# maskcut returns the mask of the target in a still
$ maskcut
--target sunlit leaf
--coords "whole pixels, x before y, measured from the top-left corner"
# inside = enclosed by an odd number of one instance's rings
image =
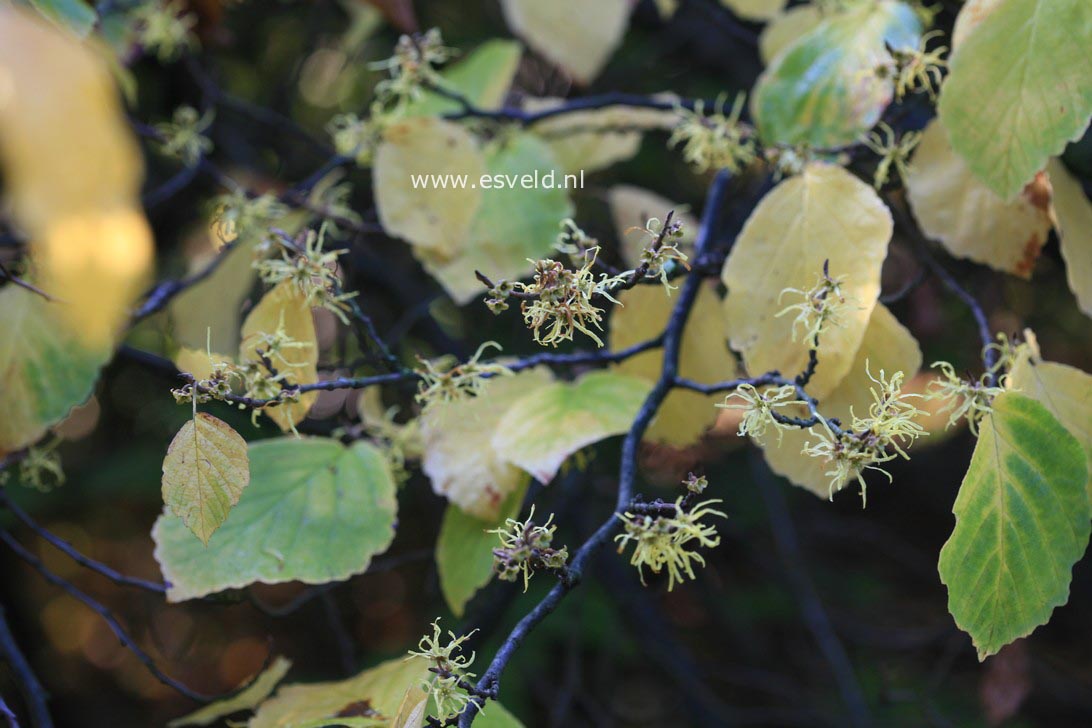
[[[379,219],[386,231],[416,246],[444,255],[452,255],[465,240],[482,200],[482,190],[477,188],[477,183],[486,170],[486,161],[474,138],[459,125],[432,116],[406,119],[388,128],[377,150],[372,173]],[[461,185],[443,175],[466,175]]]
[[[960,9],[955,22],[951,37],[951,46],[953,50],[959,46],[978,25],[989,16],[1003,0],[967,0]]]
[[[950,73],[942,88],[938,106],[939,117],[956,152],[961,155],[975,174],[1002,199],[1012,199],[1046,164],[1049,157],[1059,154],[1067,142],[1077,140],[1087,128],[1092,111],[1092,74],[1088,74],[1089,46],[1092,41],[1092,5],[1085,0],[1003,0],[958,44],[950,60]]]
[[[1090,511],[1085,454],[1080,444],[1043,405],[1024,395],[1009,390],[993,400],[993,413],[982,420],[977,446],[955,502],[956,526],[940,553],[939,574],[949,593],[949,608],[958,626],[969,633],[981,659],[996,653],[1002,647],[1048,621],[1053,610],[1067,601],[1072,565],[1083,555],[1090,537]]]
[[[1092,497],[1092,376],[1074,367],[1058,363],[1042,361],[1032,351],[1027,351],[1017,358],[1009,373],[1008,386],[1038,401],[1050,411],[1057,419],[1080,443],[1085,450],[1089,475],[1088,488]]]
[[[808,390],[822,400],[848,372],[861,341],[880,290],[880,271],[892,230],[891,213],[871,188],[840,167],[817,163],[809,165],[801,175],[782,182],[762,199],[745,225],[726,262],[722,278],[728,290],[725,306],[725,322],[732,346],[742,353],[747,370],[755,375],[776,369],[790,377],[805,369],[809,342],[792,340],[792,315],[776,316],[794,300],[780,294],[785,288],[810,289],[821,274],[826,260],[832,277],[843,277],[847,303],[840,315],[841,325],[831,324],[820,337],[818,368]]]
[[[429,695],[420,686],[412,686],[407,689],[397,713],[390,723],[390,728],[421,728],[427,715],[428,701]]]
[[[882,369],[889,375],[902,371],[908,381],[919,370],[923,356],[915,338],[882,304],[877,304],[872,313],[861,344],[847,376],[820,402],[823,416],[839,418],[844,424],[852,421],[851,410],[863,416],[874,401],[871,390],[877,385],[867,376],[870,371],[875,377]],[[766,434],[763,450],[767,462],[773,471],[820,497],[827,498],[831,493],[831,478],[826,474],[831,468],[829,462],[801,453],[805,444],[816,441],[817,436],[808,431],[792,428],[778,433],[771,431]],[[798,411],[784,410],[784,414],[805,417],[808,413],[801,407]]]
[[[14,218],[29,233],[39,286],[69,304],[60,309],[59,320],[87,346],[110,345],[129,317],[130,307],[146,285],[153,258],[152,238],[138,198],[143,172],[142,158],[122,109],[108,64],[93,46],[31,14],[6,4],[0,11],[0,163]]]
[[[774,18],[770,22],[763,30],[759,40],[760,55],[764,64],[769,65],[782,50],[791,46],[796,40],[812,30],[819,24],[823,17],[818,7],[809,4],[793,7]]]
[[[596,371],[585,375],[574,382],[557,382],[537,389],[518,399],[501,418],[493,438],[493,446],[503,458],[525,470],[542,483],[550,482],[567,458],[586,446],[628,430],[652,385],[647,380],[611,372]]]
[[[552,0],[548,3],[537,0],[501,0],[501,6],[509,28],[543,56],[569,73],[579,82],[588,83],[598,75],[622,40],[628,23],[631,6],[629,0],[597,0],[593,4],[582,0]]]
[[[109,360],[111,353],[107,346],[88,347],[61,323],[59,310],[64,304],[49,302],[31,291],[10,284],[0,289],[0,419],[0,453],[17,450],[38,440],[50,426],[65,418],[73,407],[86,401],[92,393],[101,367]]]
[[[733,379],[737,374],[736,360],[727,346],[720,303],[712,287],[702,286],[683,334],[680,353],[679,376],[707,384]],[[618,298],[623,305],[615,309],[611,315],[608,340],[611,350],[619,350],[656,336],[666,325],[677,300],[676,296],[668,297],[661,286],[641,285],[625,292]],[[646,440],[682,447],[694,444],[716,419],[717,411],[714,405],[724,400],[722,395],[703,395],[692,391],[677,389],[669,394],[646,433]],[[663,359],[662,350],[656,349],[628,358],[615,367],[616,371],[655,383],[661,374]]]
[[[227,698],[210,703],[187,715],[169,722],[167,728],[180,728],[193,725],[200,726],[210,725],[236,712],[253,710],[268,697],[287,673],[293,663],[286,658],[278,656],[271,665],[253,680],[248,680],[247,686],[241,691]]]
[[[32,6],[45,16],[59,26],[70,30],[80,37],[87,37],[99,17],[95,9],[81,0],[30,0]]]
[[[230,510],[238,501],[250,478],[246,441],[226,423],[206,413],[199,413],[183,426],[169,445],[163,462],[162,491],[165,505],[176,516],[206,545],[213,532],[226,520]]]
[[[666,110],[620,106],[608,106],[602,108],[577,111],[547,117],[531,126],[530,130],[549,143],[564,171],[568,173],[593,172],[634,157],[640,147],[643,130],[670,129],[677,122],[678,114],[672,110]],[[523,100],[524,109],[534,112],[545,111],[565,103],[564,99],[531,97]],[[677,98],[670,94],[656,94],[652,97],[665,102]]]
[[[521,44],[512,41],[494,39],[486,42],[476,48],[469,54],[441,72],[442,85],[447,89],[457,92],[479,108],[492,109],[500,107],[515,75],[522,53]],[[409,105],[405,112],[409,115],[433,116],[462,110],[460,102],[426,90],[422,99]]]
[[[507,518],[515,518],[518,514],[526,491],[526,487],[516,487],[507,497],[498,510],[498,515],[490,520],[483,520],[468,514],[453,504],[446,509],[436,544],[436,560],[441,590],[448,605],[455,616],[461,617],[467,603],[475,593],[489,582],[493,574],[493,560],[492,549],[498,545],[497,536],[485,531],[503,526]],[[524,485],[528,478],[520,472]]]
[[[307,384],[317,381],[318,346],[312,313],[305,298],[292,281],[284,281],[266,293],[245,319],[241,332],[240,361],[260,361],[259,349],[266,352],[261,335],[283,331],[292,341],[303,345],[282,348],[280,357],[273,360],[274,368],[286,375],[285,382],[289,384]],[[318,391],[301,394],[297,401],[267,407],[261,410],[285,432],[304,419],[318,396]]]
[[[496,517],[502,502],[526,477],[522,471],[501,457],[491,441],[503,415],[519,398],[549,385],[554,378],[546,367],[537,367],[514,375],[490,378],[479,396],[429,408],[421,417],[421,427],[424,450],[422,469],[429,478],[435,491],[466,512],[482,519],[490,520]]]
[[[457,303],[465,304],[486,291],[475,275],[476,269],[487,273],[494,279],[519,279],[529,276],[531,265],[528,261],[548,257],[552,254],[561,221],[573,215],[573,207],[566,190],[560,187],[564,182],[564,175],[550,149],[544,142],[529,134],[517,134],[487,154],[486,161],[491,188],[483,190],[481,204],[464,241],[449,255],[418,247],[415,252],[426,268],[438,280]],[[503,176],[499,184],[495,184],[496,176]]]
[[[1047,167],[1053,192],[1053,209],[1059,236],[1061,253],[1066,265],[1066,272],[1070,288],[1076,296],[1078,305],[1085,314],[1092,317],[1092,204],[1086,196],[1080,184],[1064,167],[1059,160],[1052,160]]]
[[[669,211],[674,211],[673,221],[682,223],[682,234],[678,241],[680,249],[688,253],[698,231],[698,221],[686,208],[646,189],[630,185],[616,185],[608,191],[608,200],[616,234],[621,243],[621,254],[625,265],[635,269],[641,264],[641,254],[652,242],[647,234],[642,231],[651,217],[664,222]]]
[[[752,112],[763,140],[769,143],[806,144],[821,147],[835,147],[853,143],[877,122],[894,93],[891,78],[881,78],[874,73],[875,68],[891,60],[886,45],[896,48],[917,47],[921,23],[910,6],[891,0],[856,4],[851,9],[829,16],[774,57],[755,86],[752,99]]]
[[[926,129],[916,151],[906,184],[910,203],[922,230],[929,236],[940,241],[951,254],[985,264],[1002,271],[1029,278],[1052,225],[1050,213],[1050,184],[1045,175],[1039,175],[1013,200],[1006,202],[979,180],[951,148],[941,125],[934,120]]]
[[[181,601],[257,582],[274,583],[297,581],[315,584],[346,579],[365,570],[374,555],[385,550],[392,540],[396,508],[395,485],[384,455],[368,443],[359,442],[347,447],[332,439],[287,437],[250,443],[251,481],[221,527],[212,535],[206,548],[194,539],[180,519],[167,513],[159,517],[153,530],[156,558],[169,585],[168,600]]]

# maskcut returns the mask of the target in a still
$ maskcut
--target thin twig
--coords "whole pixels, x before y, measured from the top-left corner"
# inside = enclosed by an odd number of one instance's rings
[[[42,297],[46,300],[52,302],[55,300],[51,295],[23,279],[14,275],[5,267],[3,263],[0,263],[0,277],[7,279],[14,284],[34,293]]]
[[[47,704],[49,697],[18,645],[7,621],[4,608],[0,605],[0,654],[13,672],[30,716],[31,723],[34,728],[52,728],[53,724]]]

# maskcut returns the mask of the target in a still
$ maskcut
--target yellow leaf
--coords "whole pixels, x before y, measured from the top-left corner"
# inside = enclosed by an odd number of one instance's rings
[[[243,323],[239,362],[259,361],[258,349],[262,347],[261,334],[272,334],[281,329],[294,342],[304,344],[298,347],[288,347],[282,350],[283,361],[273,361],[274,365],[289,384],[309,384],[317,381],[318,348],[312,313],[304,297],[291,281],[284,281],[269,291],[248,315]],[[308,392],[299,396],[298,401],[267,407],[262,410],[285,432],[304,419],[318,396],[318,392]]]
[[[733,379],[737,374],[736,360],[727,347],[718,298],[711,287],[705,286],[700,291],[683,334],[680,357],[680,376],[707,384]],[[625,292],[618,298],[623,305],[614,309],[610,319],[609,343],[611,350],[619,350],[656,336],[666,325],[677,298],[667,296],[663,288],[657,285],[641,285]],[[723,400],[723,395],[704,395],[692,391],[677,389],[669,394],[645,435],[646,440],[682,447],[693,444],[716,419],[718,411],[714,406]],[[655,382],[661,374],[663,358],[661,350],[652,350],[627,359],[616,366],[617,371]]]
[[[840,167],[813,162],[798,176],[782,182],[760,202],[745,225],[726,262],[722,278],[729,291],[724,306],[725,322],[732,346],[742,353],[748,372],[757,375],[775,369],[790,377],[806,368],[809,342],[792,340],[792,315],[776,316],[792,302],[780,294],[786,287],[807,290],[814,286],[827,260],[832,277],[841,277],[848,302],[839,315],[840,325],[830,324],[820,338],[818,368],[808,390],[820,400],[833,389],[849,371],[880,291],[880,271],[892,230],[891,214],[872,188]]]
[[[618,106],[608,106],[603,108],[580,111],[547,117],[531,126],[531,130],[549,143],[564,171],[573,173],[596,171],[633,157],[639,149],[643,130],[672,129],[679,117],[676,111]],[[524,100],[523,107],[530,112],[545,111],[565,103],[565,99],[532,97]],[[655,94],[653,98],[670,102],[678,97],[670,94]]]
[[[548,368],[539,367],[511,375],[488,379],[483,392],[479,396],[429,408],[421,415],[421,427],[424,449],[422,468],[431,481],[435,492],[446,497],[464,511],[481,519],[490,520],[496,517],[499,507],[509,493],[516,489],[525,477],[523,471],[500,456],[492,441],[500,421],[511,405],[522,397],[549,385],[553,378]]]
[[[1076,296],[1078,305],[1085,314],[1092,316],[1092,206],[1078,181],[1070,175],[1058,159],[1049,162],[1047,168],[1053,190],[1053,208],[1060,240],[1061,255],[1065,261],[1069,286]]]
[[[248,454],[246,441],[226,423],[206,413],[199,413],[182,427],[169,445],[162,467],[162,492],[165,505],[206,545],[213,532],[225,521],[250,479]]]
[[[875,385],[869,378],[865,367],[876,376],[881,368],[890,375],[897,371],[904,372],[908,380],[915,375],[921,365],[922,357],[917,341],[881,303],[873,311],[860,348],[855,357],[848,375],[830,394],[821,399],[819,407],[824,416],[840,418],[844,424],[851,421],[850,409],[862,416],[873,401],[871,390]],[[825,474],[830,467],[820,459],[802,454],[801,450],[809,441],[813,442],[818,438],[805,430],[792,429],[784,431],[779,442],[776,432],[767,432],[764,452],[767,462],[773,471],[820,497],[826,498],[830,493],[830,477]],[[801,412],[787,413],[802,417],[805,413]]]
[[[386,232],[404,239],[415,246],[445,255],[452,255],[465,239],[481,202],[482,192],[477,185],[486,168],[485,158],[472,135],[457,124],[433,117],[410,118],[387,129],[376,153],[373,177],[379,219]],[[460,176],[466,184],[458,185],[448,175]]]
[[[687,252],[692,245],[698,228],[698,220],[683,207],[651,191],[631,185],[615,185],[607,194],[616,234],[622,243],[620,251],[625,265],[634,268],[639,267],[641,254],[650,242],[648,235],[641,231],[650,218],[656,218],[663,222],[668,212],[674,210],[673,220],[683,224],[680,248]]]
[[[192,725],[203,726],[210,725],[227,716],[240,711],[253,710],[271,694],[282,678],[286,675],[292,664],[287,658],[278,656],[269,667],[260,674],[256,679],[250,680],[243,690],[227,698],[213,702],[183,717],[168,722],[168,728],[179,728]]]
[[[771,20],[761,34],[759,40],[760,55],[764,64],[768,64],[785,48],[790,46],[798,39],[816,27],[822,21],[822,14],[816,6],[808,4],[791,8]]]
[[[230,362],[231,358],[214,352],[210,355],[206,350],[186,347],[182,347],[175,354],[173,361],[179,371],[189,373],[197,380],[208,379],[212,373],[212,363],[216,361]]]
[[[940,241],[952,255],[985,264],[1002,271],[1029,278],[1051,227],[1049,210],[1050,182],[1041,174],[1011,201],[1005,201],[977,178],[960,156],[951,149],[944,128],[935,119],[926,128],[914,156],[907,181],[908,195],[913,211],[922,229],[927,235]]]
[[[0,154],[7,192],[16,221],[28,232],[41,287],[68,304],[60,310],[60,320],[87,346],[110,344],[129,316],[129,308],[147,282],[153,258],[152,239],[138,199],[143,170],[140,153],[126,122],[108,66],[94,46],[8,5],[0,9]]]
[[[770,21],[779,15],[783,10],[787,0],[721,0],[721,4],[730,9],[735,15],[746,20],[757,22]]]
[[[1092,376],[1074,367],[1058,363],[1041,361],[1036,351],[1024,350],[1011,368],[1007,382],[1008,387],[1039,401],[1080,443],[1085,450],[1089,474],[1088,491],[1092,497]]]
[[[598,75],[622,40],[628,24],[631,3],[627,0],[549,0],[502,0],[501,6],[509,28],[543,56],[566,71],[582,84],[586,84]]]
[[[397,713],[391,721],[390,728],[421,728],[427,715],[428,695],[420,686],[414,685],[407,689]]]
[[[551,481],[567,458],[586,446],[628,430],[652,385],[645,380],[609,371],[594,371],[573,382],[557,382],[537,388],[518,399],[507,411],[498,423],[492,440],[493,446],[504,459],[515,464],[543,483]]]

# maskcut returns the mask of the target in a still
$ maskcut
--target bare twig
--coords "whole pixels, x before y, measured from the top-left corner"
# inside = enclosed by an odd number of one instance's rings
[[[0,656],[7,662],[15,677],[29,712],[31,723],[34,728],[52,728],[53,724],[47,703],[49,697],[17,643],[7,621],[4,608],[0,605]],[[9,709],[9,725],[15,725]]]

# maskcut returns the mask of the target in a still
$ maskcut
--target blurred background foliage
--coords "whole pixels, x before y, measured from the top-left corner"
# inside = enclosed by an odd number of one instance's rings
[[[874,721],[882,726],[1076,726],[1092,724],[1092,563],[1077,564],[1069,603],[1045,626],[982,665],[949,615],[935,560],[953,525],[951,506],[974,441],[962,430],[893,467],[894,485],[876,482],[865,511],[851,494],[830,503],[776,479],[725,423],[700,446],[681,452],[658,448],[643,452],[645,494],[657,495],[690,467],[702,467],[730,517],[698,581],[668,594],[656,579],[642,590],[634,570],[608,552],[599,558],[587,583],[530,637],[504,677],[504,704],[530,726],[845,725],[844,687],[831,666],[831,647],[817,642],[814,622],[820,609],[841,639]],[[418,473],[400,493],[399,530],[393,547],[367,574],[316,592],[298,585],[262,586],[220,600],[169,606],[153,595],[127,591],[86,572],[20,528],[13,529],[51,568],[112,608],[168,673],[205,692],[227,691],[258,670],[269,650],[292,657],[294,679],[334,679],[405,651],[436,615],[446,614],[431,554],[445,503]],[[365,110],[379,73],[367,65],[388,56],[400,29],[440,27],[447,44],[467,51],[490,38],[509,36],[497,3],[466,0],[260,2],[190,1],[200,16],[201,68],[234,97],[292,119],[318,139],[334,113]],[[12,486],[12,496],[51,529],[86,553],[133,575],[158,578],[149,530],[160,509],[160,468],[164,446],[190,414],[169,395],[174,378],[123,351],[106,370],[94,397],[62,426],[66,483],[47,493]],[[99,619],[2,550],[2,596],[20,640],[53,697],[52,706],[60,726],[159,726],[192,707],[148,674]],[[580,89],[527,51],[513,93],[556,96],[613,91],[706,97],[750,89],[761,67],[755,44],[759,27],[739,21],[713,0],[690,0],[665,24],[651,2],[639,2],[623,45],[590,88]],[[493,318],[478,301],[457,309],[400,244],[375,233],[353,244],[346,273],[384,333],[426,356],[448,353],[466,357],[482,339],[497,339],[509,354],[531,352],[533,345],[515,316]],[[995,330],[1015,333],[1030,325],[1049,358],[1092,371],[1092,322],[1076,310],[1053,238],[1029,283],[957,261],[949,266],[981,297]],[[278,123],[259,124],[232,104],[220,104],[211,131],[217,162],[261,188],[276,189],[307,175],[325,160],[325,153]],[[647,135],[637,157],[592,176],[575,201],[581,226],[605,242],[615,241],[605,194],[614,183],[637,184],[698,208],[709,180],[689,171],[656,133]],[[618,452],[611,440],[539,495],[540,510],[557,513],[558,543],[578,544],[611,506]],[[161,276],[179,276],[212,250],[208,228],[213,185],[202,178],[151,211]],[[968,313],[929,281],[892,309],[922,343],[927,363],[941,357],[973,369],[978,345]],[[138,60],[131,68],[138,85],[131,115],[147,123],[165,120],[179,104],[201,105],[201,76],[186,64]],[[512,583],[493,583],[473,600],[461,627],[480,628],[473,645],[485,657],[549,585],[544,578],[523,595]],[[357,409],[353,393],[324,392],[307,426],[324,431],[347,424]],[[136,328],[127,343],[140,350],[168,354],[170,329],[161,313]],[[357,355],[352,344],[319,322],[326,372]],[[214,404],[208,409],[253,439],[278,433],[263,420],[253,429],[248,415]],[[885,289],[894,290],[913,273],[915,263],[895,245],[885,273]],[[353,207],[374,221],[368,171],[352,170]],[[1071,170],[1092,173],[1092,144],[1086,138],[1066,155]],[[148,153],[148,189],[175,173],[173,163]],[[732,198],[746,204],[756,185],[743,179]],[[266,613],[312,595],[286,617]],[[212,315],[235,315],[216,300],[204,301]],[[730,205],[729,225],[738,226],[748,210]],[[0,666],[0,692],[15,690],[6,669]],[[954,3],[945,3],[939,26],[950,27]]]

